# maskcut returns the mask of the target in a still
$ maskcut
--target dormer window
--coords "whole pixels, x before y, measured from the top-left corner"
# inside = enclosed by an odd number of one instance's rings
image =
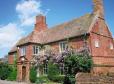
[[[40,52],[40,46],[36,45],[34,45],[33,48],[33,53],[34,55],[38,55]]]
[[[25,56],[26,54],[26,47],[24,46],[20,48],[21,54],[20,52],[21,56]]]
[[[97,39],[95,42],[95,47],[98,48],[100,47],[99,42]]]
[[[111,42],[110,44],[110,49],[113,50],[114,48],[113,44]]]
[[[65,51],[68,47],[68,44],[65,40],[64,42],[60,42],[59,45],[59,49],[60,53]]]

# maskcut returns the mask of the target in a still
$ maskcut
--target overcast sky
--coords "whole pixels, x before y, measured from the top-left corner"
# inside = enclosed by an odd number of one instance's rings
[[[71,19],[79,17],[87,13],[91,13],[93,9],[92,10],[93,6],[92,0],[1,0],[0,3],[0,57],[2,57],[7,54],[10,49],[21,37],[25,36],[31,32],[33,30],[35,21],[35,16],[39,14],[43,14],[46,15],[47,19],[47,23],[49,28],[55,25],[71,20]],[[113,35],[114,36],[114,0],[104,0],[105,15],[105,19],[109,27],[109,28]]]

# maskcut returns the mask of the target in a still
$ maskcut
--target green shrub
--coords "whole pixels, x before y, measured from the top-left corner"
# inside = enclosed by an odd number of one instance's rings
[[[7,80],[14,81],[16,80],[17,75],[17,71],[16,67],[13,67],[13,69],[8,78],[7,79]]]
[[[33,65],[30,69],[30,81],[33,83],[35,83],[37,78],[37,72],[35,67]]]
[[[68,76],[67,74],[64,78],[64,80],[63,84],[75,84],[75,77],[73,76],[68,75],[70,76]]]
[[[71,82],[68,76],[65,76],[63,84],[71,84]]]
[[[41,76],[37,78],[36,84],[49,83],[50,81],[47,76]]]
[[[56,76],[52,79],[54,80],[48,80],[50,79],[46,76],[42,76],[37,78],[36,84],[40,84],[45,83],[46,84],[50,84],[51,81],[55,82],[62,83],[64,79],[64,76],[62,75],[58,75],[60,76]]]
[[[55,81],[56,77],[60,74],[58,65],[56,64],[54,64],[50,62],[48,64],[48,74],[47,75],[50,80]]]
[[[9,66],[7,65],[9,64],[1,63],[0,66],[0,79],[4,80],[7,79],[10,74],[12,70],[13,69]]]
[[[91,69],[93,64],[92,60],[89,55],[88,58],[86,55],[86,57],[82,55],[78,55],[72,54],[74,55],[69,56],[66,58],[65,59],[65,63],[64,61],[65,65],[66,69],[65,69],[67,74],[74,75],[79,72],[90,72]]]
[[[64,80],[64,84],[75,84],[75,77],[74,76],[79,72],[90,72],[91,69],[93,65],[93,62],[90,56],[85,54],[86,55],[82,54],[78,55],[77,54],[73,54],[71,55],[66,57],[64,63],[65,65],[66,75],[70,75],[68,76],[66,76]]]
[[[54,82],[59,82],[60,83],[64,81],[64,76],[58,75],[59,76],[54,76],[53,79]]]
[[[75,84],[75,77],[69,77],[69,79],[71,83],[71,84]]]

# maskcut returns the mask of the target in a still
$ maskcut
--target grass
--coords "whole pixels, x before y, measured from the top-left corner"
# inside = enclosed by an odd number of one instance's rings
[[[37,80],[36,84],[38,84],[42,82],[44,84],[63,84],[61,83],[54,82],[48,79],[47,76],[40,76],[42,77],[38,77]]]

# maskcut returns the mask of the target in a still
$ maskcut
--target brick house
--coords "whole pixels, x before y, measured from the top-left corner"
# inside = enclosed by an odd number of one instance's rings
[[[10,50],[8,58],[9,64],[13,64],[14,62],[15,57],[17,56],[17,71],[18,69],[17,78],[19,80],[24,80],[28,81],[29,80],[29,76],[30,62],[33,57],[34,56],[40,52],[40,45],[49,45],[56,50],[57,53],[60,53],[65,50],[65,46],[68,44],[66,42],[68,38],[69,40],[69,45],[70,45],[75,49],[80,49],[83,47],[84,43],[84,38],[82,38],[86,35],[87,37],[86,42],[87,40],[87,44],[86,44],[89,48],[89,50],[95,65],[92,71],[95,73],[103,73],[114,72],[114,43],[113,38],[105,21],[104,16],[103,1],[101,0],[93,0],[94,6],[93,12],[91,14],[87,14],[78,18],[53,27],[52,28],[48,28],[46,22],[46,17],[42,15],[40,15],[36,16],[36,23],[34,29],[28,36],[24,37],[17,42],[17,44]]]

